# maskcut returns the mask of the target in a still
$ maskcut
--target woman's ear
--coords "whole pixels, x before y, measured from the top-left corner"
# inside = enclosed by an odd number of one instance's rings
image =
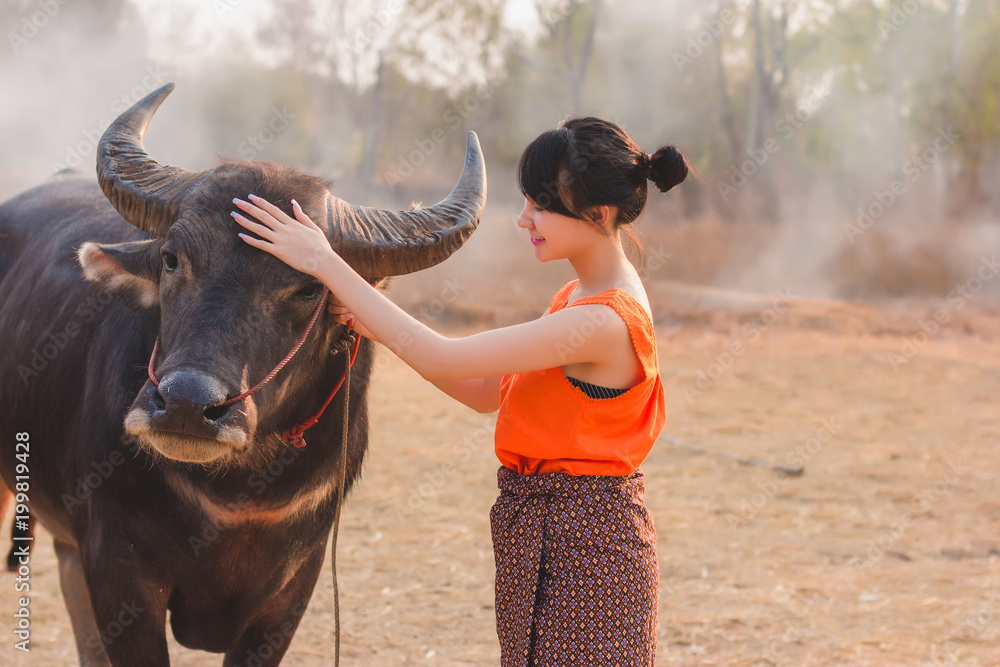
[[[587,215],[596,226],[600,226],[608,236],[614,232],[617,216],[617,207],[606,205],[592,207]]]

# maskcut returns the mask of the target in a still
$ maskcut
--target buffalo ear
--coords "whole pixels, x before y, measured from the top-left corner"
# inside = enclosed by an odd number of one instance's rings
[[[100,285],[135,310],[146,310],[159,304],[160,249],[164,239],[149,240],[112,244],[84,243],[77,254],[86,279]]]

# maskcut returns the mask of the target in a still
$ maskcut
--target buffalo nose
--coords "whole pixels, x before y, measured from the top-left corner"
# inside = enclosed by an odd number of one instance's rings
[[[233,404],[222,405],[227,398],[226,393],[220,382],[213,377],[199,372],[182,370],[168,374],[152,392],[150,400],[151,416],[155,427],[167,430],[185,432],[212,438]]]

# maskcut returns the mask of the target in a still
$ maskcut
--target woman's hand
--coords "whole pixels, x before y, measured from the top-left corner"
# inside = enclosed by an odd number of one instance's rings
[[[328,297],[328,311],[334,315],[334,319],[339,323],[351,327],[353,331],[363,336],[377,342],[378,339],[372,334],[368,328],[361,324],[347,306],[341,303],[331,291]]]
[[[295,269],[317,277],[322,265],[334,259],[334,252],[322,230],[303,212],[299,204],[293,199],[292,203],[295,219],[290,217],[276,206],[250,193],[250,202],[234,198],[233,203],[241,210],[257,220],[251,220],[235,212],[231,213],[238,224],[262,238],[258,239],[242,233],[238,235],[247,243],[271,254]]]
[[[231,213],[237,223],[261,237],[257,239],[242,233],[240,237],[248,244],[270,253],[296,270],[318,277],[323,264],[335,260],[336,256],[323,232],[302,210],[296,200],[292,200],[294,219],[264,199],[251,194],[248,202],[238,199],[233,200],[236,206],[255,218],[256,222],[235,212]],[[337,322],[350,326],[361,335],[373,340],[377,340],[367,327],[360,324],[350,309],[336,298],[331,290],[328,297],[327,308]]]

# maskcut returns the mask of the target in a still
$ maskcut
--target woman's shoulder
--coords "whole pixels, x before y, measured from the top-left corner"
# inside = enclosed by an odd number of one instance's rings
[[[549,306],[547,313],[552,313],[565,307],[568,303],[570,295],[574,291],[578,284],[578,280],[574,279],[566,284],[558,290],[551,300]]]
[[[616,303],[620,303],[639,314],[641,313],[650,324],[652,324],[652,309],[645,289],[640,279],[637,276],[633,278],[627,277],[619,281],[615,285],[593,295],[578,295],[573,292],[577,286],[575,282],[563,288],[566,292],[564,304],[571,305],[607,305],[613,307]]]
[[[638,276],[625,281],[621,286],[616,289],[618,293],[627,297],[635,304],[639,306],[646,316],[651,324],[652,322],[652,309],[644,286]]]

